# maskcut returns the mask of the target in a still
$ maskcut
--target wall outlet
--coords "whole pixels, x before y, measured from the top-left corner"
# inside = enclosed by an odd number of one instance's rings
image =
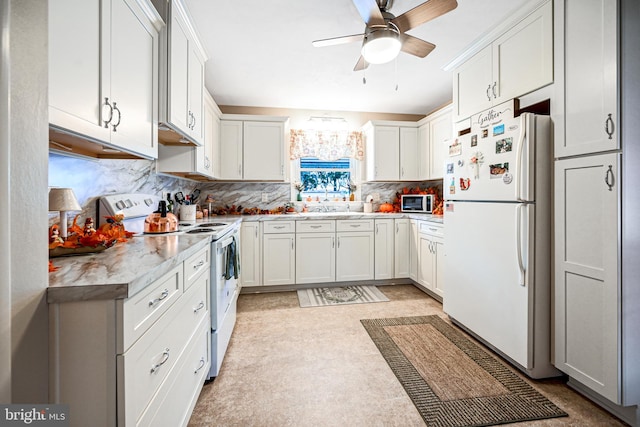
[[[267,203],[269,200],[269,194],[265,192],[262,192],[261,195],[261,200],[263,203]]]

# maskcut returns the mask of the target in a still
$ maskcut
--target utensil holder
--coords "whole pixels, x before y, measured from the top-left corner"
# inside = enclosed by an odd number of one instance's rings
[[[196,205],[180,205],[179,214],[181,222],[182,221],[195,221],[196,219]]]

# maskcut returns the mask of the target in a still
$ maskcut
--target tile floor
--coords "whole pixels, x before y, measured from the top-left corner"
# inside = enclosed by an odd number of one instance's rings
[[[240,295],[238,306],[238,318],[234,333],[219,376],[205,385],[194,410],[189,426],[267,426],[271,427],[292,426],[368,426],[425,426],[424,422],[396,378],[360,323],[360,319],[425,315],[437,314],[445,318],[441,304],[411,285],[379,287],[391,302],[310,308],[299,308],[296,292]],[[624,424],[571,390],[560,380],[532,381],[533,386],[568,413],[569,417],[513,424],[519,426],[620,426]]]

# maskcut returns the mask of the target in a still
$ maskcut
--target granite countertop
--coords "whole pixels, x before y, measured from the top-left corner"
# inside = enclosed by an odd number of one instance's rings
[[[56,303],[73,301],[128,298],[136,294],[192,255],[209,244],[211,238],[207,235],[182,234],[174,235],[138,236],[96,254],[53,258],[52,262],[59,270],[49,273],[49,285],[47,293],[47,303]]]
[[[288,214],[252,215],[242,215],[242,221],[250,222],[259,221],[296,220],[307,220],[324,219],[339,220],[362,219],[391,218],[389,219],[402,218],[407,218],[432,222],[443,224],[443,216],[439,215],[408,213],[397,212],[399,213],[384,213],[376,212],[372,213],[356,212],[323,212],[297,213]],[[222,216],[217,218],[224,220],[225,217]]]

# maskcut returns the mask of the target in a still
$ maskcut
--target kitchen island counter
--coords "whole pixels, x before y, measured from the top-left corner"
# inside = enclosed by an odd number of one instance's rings
[[[129,298],[142,290],[163,275],[210,243],[210,237],[205,235],[174,234],[136,236],[125,243],[120,243],[102,252],[96,254],[54,258],[51,260],[58,270],[49,274],[49,286],[47,292],[47,303],[58,303],[76,301]]]

